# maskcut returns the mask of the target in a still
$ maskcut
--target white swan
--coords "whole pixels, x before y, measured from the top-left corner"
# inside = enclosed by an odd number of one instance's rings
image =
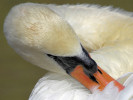
[[[79,83],[66,74],[62,67],[61,63],[56,60],[59,56],[61,61],[66,57],[65,62],[69,61],[72,57],[76,57],[80,58],[84,62],[88,64],[86,56],[80,44],[80,40],[85,49],[89,52],[91,57],[108,73],[115,78],[119,78],[122,74],[133,71],[133,20],[132,13],[124,12],[119,10],[115,10],[109,7],[102,7],[86,5],[65,5],[61,6],[28,3],[24,4],[21,4],[12,8],[7,17],[4,24],[4,32],[8,42],[11,47],[20,55],[25,59],[36,65],[41,67],[45,69],[57,73],[52,73],[45,76],[38,82],[29,99],[32,100],[100,100],[107,100],[125,100],[132,97],[133,91],[133,86],[131,85],[133,78],[132,72],[121,79],[118,80],[122,82],[125,81],[126,88],[121,92],[119,94],[117,90],[111,83],[107,86],[103,92],[99,92],[97,91],[93,94],[89,94],[89,91],[86,89]],[[97,69],[93,66],[92,72]],[[128,81],[126,79],[128,75]],[[73,64],[75,62],[72,60]],[[127,99],[122,99],[125,97]],[[114,95],[114,97],[111,96]]]

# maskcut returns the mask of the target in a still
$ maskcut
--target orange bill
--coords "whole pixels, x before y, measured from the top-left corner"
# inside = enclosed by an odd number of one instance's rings
[[[79,65],[77,66],[76,67],[70,74],[71,76],[77,80],[87,88],[91,91],[93,91],[94,88],[98,87],[98,89],[102,91],[106,86],[108,84],[112,81],[114,82],[114,84],[118,89],[120,91],[124,89],[124,86],[122,85],[110,76],[104,71],[99,67],[98,66],[98,71],[92,75],[96,78],[96,81],[93,80],[87,75],[85,73],[82,66]]]

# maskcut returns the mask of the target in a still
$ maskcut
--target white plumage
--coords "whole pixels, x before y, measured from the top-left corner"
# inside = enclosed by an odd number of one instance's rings
[[[44,76],[44,77],[40,79],[34,88],[30,96],[29,100],[128,100],[133,99],[132,97],[133,95],[133,85],[132,87],[133,81],[133,75],[132,73],[128,73],[128,74],[123,76],[127,77],[129,74],[128,80],[126,77],[125,81],[123,78],[121,78],[117,81],[120,81],[120,79],[124,81],[123,85],[126,87],[124,90],[119,93],[116,87],[114,87],[113,83],[111,83],[101,92],[100,92],[97,90],[95,90],[93,94],[89,93],[91,92],[83,86],[78,82],[73,79],[69,76],[61,76],[60,74],[54,73],[48,73],[48,74]]]
[[[125,73],[133,71],[133,18],[131,13],[117,9],[114,9],[110,7],[102,7],[94,5],[64,5],[60,6],[54,5],[49,5],[39,4],[27,3],[25,4],[21,4],[12,8],[7,17],[4,24],[4,31],[8,42],[15,50],[19,54],[25,59],[36,65],[48,70],[57,73],[50,73],[45,76],[38,82],[33,91],[29,99],[30,100],[132,100],[133,94],[133,77],[132,73],[128,74],[124,77],[120,78],[119,81],[123,83],[127,87],[119,93],[112,83],[107,86],[104,91],[100,92],[97,90],[92,94],[84,87],[79,83],[73,79],[69,76],[65,74],[58,64],[53,61],[46,56],[45,53],[52,53],[52,54],[65,56],[78,55],[80,56],[81,49],[79,45],[79,39],[82,44],[90,54],[91,56],[97,63],[100,66],[108,73],[115,78],[118,78]],[[50,41],[54,40],[54,44]],[[57,42],[53,39],[58,39]],[[77,37],[75,34],[72,33],[77,33]],[[71,49],[68,48],[71,47]]]

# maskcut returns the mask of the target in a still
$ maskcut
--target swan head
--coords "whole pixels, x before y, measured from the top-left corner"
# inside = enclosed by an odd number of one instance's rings
[[[20,55],[25,59],[45,69],[50,71],[62,73],[66,72],[76,79],[80,81],[82,84],[88,88],[99,85],[99,84],[104,83],[106,84],[106,82],[99,82],[100,78],[97,82],[97,79],[102,73],[104,77],[109,75],[105,74],[105,76],[103,71],[102,72],[97,68],[97,64],[95,62],[89,55],[85,49],[84,49],[74,31],[68,23],[61,17],[46,6],[38,4],[26,3],[28,4],[21,4],[16,6],[12,8],[5,20],[4,27],[4,32],[7,40],[10,46]],[[120,85],[120,90],[124,87]],[[100,85],[103,86],[107,86],[105,85]],[[111,80],[113,80],[112,77]],[[87,85],[90,84],[92,85]]]
[[[68,23],[56,14],[51,10],[49,8],[45,7],[42,9],[41,8],[43,7],[32,7],[34,8],[28,7],[25,8],[20,6],[18,7],[13,8],[9,14],[5,23],[5,32],[9,35],[11,35],[18,39],[21,44],[21,45],[30,47],[37,50],[41,52],[44,52],[48,54],[51,54],[59,56],[68,56],[75,55],[81,52],[81,47],[79,43],[79,41],[73,30],[68,24]],[[10,32],[6,32],[7,31],[13,32],[12,33],[12,34],[8,34]],[[10,27],[9,25],[10,22]],[[16,40],[15,42],[17,42]]]
[[[95,62],[91,59],[85,49],[81,45],[79,40],[74,31],[68,23],[62,18],[54,12],[48,8],[48,7],[37,4],[33,4],[29,3],[31,4],[21,4],[12,8],[7,17],[5,21],[4,28],[4,32],[8,42],[11,47],[20,55],[25,59],[48,70],[58,72],[64,72],[59,70],[63,68],[63,69],[69,73],[76,65],[83,65],[88,72],[92,73],[96,72],[97,68],[97,66]]]

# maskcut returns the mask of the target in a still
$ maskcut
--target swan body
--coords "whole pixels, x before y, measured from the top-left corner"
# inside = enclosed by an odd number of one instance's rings
[[[4,32],[8,42],[11,47],[20,55],[25,59],[30,62],[34,64],[51,72],[45,76],[38,82],[29,99],[30,100],[108,100],[127,100],[132,97],[133,93],[133,86],[130,84],[133,84],[133,77],[132,73],[125,75],[125,77],[120,78],[119,81],[124,83],[127,88],[120,93],[118,91],[111,82],[103,92],[96,91],[93,95],[79,83],[66,74],[59,64],[49,57],[47,54],[51,54],[57,56],[68,57],[76,56],[84,60],[85,56],[82,50],[81,43],[85,49],[89,52],[91,57],[95,60],[98,65],[102,67],[105,71],[115,78],[118,78],[125,73],[133,71],[133,35],[133,20],[132,13],[125,12],[118,9],[113,9],[110,7],[103,7],[92,5],[63,5],[61,6],[53,5],[37,4],[31,3],[25,3],[13,7],[6,18],[4,25]],[[115,96],[112,99],[112,93]],[[122,99],[125,97],[127,99]],[[129,95],[127,96],[123,94]]]
[[[108,85],[107,86],[102,92],[95,90],[96,91],[92,94],[83,86],[78,82],[73,79],[69,76],[63,75],[62,77],[60,74],[54,73],[49,73],[44,76],[44,77],[40,79],[34,88],[30,96],[29,100],[128,100],[133,99],[133,85],[132,87],[133,81],[133,73],[128,73],[125,75],[119,78],[118,81],[124,81],[123,85],[126,87],[124,90],[119,93],[117,89],[117,87],[116,89],[112,83],[111,83]],[[127,77],[128,75],[128,79]],[[124,78],[126,79],[123,79]]]

